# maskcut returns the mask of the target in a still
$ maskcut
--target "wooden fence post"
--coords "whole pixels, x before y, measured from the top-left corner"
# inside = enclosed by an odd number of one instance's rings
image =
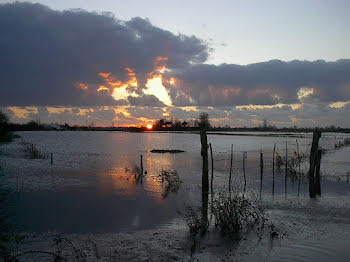
[[[203,161],[202,172],[202,217],[201,230],[201,234],[203,235],[205,234],[207,230],[208,220],[208,196],[209,190],[208,169],[208,147],[206,129],[204,126],[200,131],[201,149],[201,153]]]
[[[319,140],[321,136],[321,132],[319,131],[314,131],[313,133],[312,148],[311,146],[310,157],[310,165],[308,173],[309,183],[309,194],[310,198],[314,198],[316,197],[315,178],[314,174],[315,172],[317,156],[318,146]]]
[[[321,191],[320,172],[321,159],[322,155],[322,150],[320,149],[318,149],[316,159],[316,168],[315,185],[315,190],[317,195],[321,195]]]
[[[286,146],[285,161],[285,198],[287,195],[287,179],[288,163],[288,149],[287,140],[286,142]]]
[[[141,154],[140,159],[140,164],[141,172],[140,170],[142,176],[143,174],[143,157]]]
[[[243,168],[244,182],[244,192],[245,194],[246,186],[246,178],[245,165],[245,161],[247,157],[247,152],[243,152]]]
[[[261,148],[260,153],[260,197],[261,199],[262,188],[263,172],[263,165],[264,167],[263,158],[263,153]]]
[[[202,190],[204,190],[206,192],[210,191],[209,190],[208,170],[208,149],[207,138],[206,129],[204,128],[202,128],[200,132],[201,146],[201,153],[203,162],[202,171]]]
[[[209,144],[211,156],[211,194],[213,194],[213,157],[212,146],[210,142]]]
[[[233,154],[233,144],[231,144],[231,153],[230,164],[229,179],[229,192],[231,192],[231,184],[232,170]]]
[[[298,141],[296,138],[297,151],[298,163],[298,169],[299,173],[298,178],[298,191],[297,195],[299,198],[300,193],[301,179],[301,160]]]
[[[272,189],[272,194],[274,194],[275,182],[275,157],[276,143],[274,143],[273,154],[273,158],[272,162],[273,166],[273,171],[272,169],[273,174]]]

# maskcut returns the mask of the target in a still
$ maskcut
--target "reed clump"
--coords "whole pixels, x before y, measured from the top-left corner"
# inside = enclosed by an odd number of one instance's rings
[[[337,149],[341,148],[345,146],[349,146],[350,144],[350,138],[346,138],[342,141],[337,141],[339,142],[334,144],[334,148]]]
[[[160,175],[163,187],[163,192],[162,194],[163,198],[166,198],[170,192],[176,193],[179,189],[182,182],[182,181],[178,174],[176,170],[175,171],[167,170],[162,170]]]
[[[141,182],[142,184],[142,180],[144,176],[143,172],[141,168],[135,164],[132,168],[132,170],[131,171],[134,176],[135,180],[136,185],[137,184]]]

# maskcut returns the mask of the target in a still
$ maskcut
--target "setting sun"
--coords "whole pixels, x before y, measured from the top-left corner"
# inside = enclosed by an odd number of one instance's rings
[[[153,126],[150,124],[149,123],[146,127],[148,128],[146,129],[152,129]]]

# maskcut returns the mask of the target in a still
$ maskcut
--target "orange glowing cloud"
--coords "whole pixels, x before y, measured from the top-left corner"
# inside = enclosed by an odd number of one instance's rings
[[[101,84],[97,90],[98,92],[105,91],[109,92],[109,88],[106,87],[102,85]]]
[[[85,84],[81,82],[80,82],[76,84],[76,87],[79,89],[84,90],[84,91],[88,89],[88,85]]]
[[[177,80],[173,77],[171,77],[168,82],[169,84],[174,85],[175,85],[176,81]]]
[[[101,85],[97,91],[103,91],[107,90],[109,91],[111,87],[112,89],[112,97],[116,100],[126,100],[128,96],[139,96],[133,91],[131,91],[127,89],[132,88],[136,89],[138,86],[138,81],[136,77],[136,75],[132,69],[126,66],[125,71],[126,71],[129,78],[127,81],[123,82],[113,77],[111,73],[105,73],[101,72],[100,71],[99,76],[103,78],[106,83],[110,88]]]
[[[19,107],[13,106],[11,107],[7,107],[7,109],[12,111],[14,115],[15,118],[22,119],[26,118],[31,114],[38,114],[38,108],[36,107],[31,106],[23,107]]]
[[[166,57],[159,56],[155,58],[154,63],[154,71],[160,72],[163,73],[165,71],[166,67],[166,61],[168,61],[168,58]]]
[[[335,102],[330,104],[329,107],[332,108],[342,108],[348,104],[350,103],[350,101],[345,101],[347,102]]]
[[[159,75],[154,75],[151,77],[147,79],[147,81],[146,85],[147,89],[143,90],[144,94],[152,95],[156,96],[159,100],[165,104],[165,105],[170,106],[172,105],[172,102],[170,97],[164,85],[163,84],[163,78],[161,74]]]
[[[111,75],[110,71],[109,73],[105,73],[101,72],[98,74],[103,78],[107,78]]]
[[[132,68],[128,67],[124,68],[129,79],[125,81],[120,81],[113,76],[111,72],[100,72],[99,75],[105,81],[106,85],[100,85],[97,90],[99,92],[111,92],[111,96],[116,100],[127,100],[129,96],[136,97],[140,97],[140,92],[146,95],[153,95],[166,105],[168,106],[172,106],[172,101],[166,88],[163,83],[163,78],[163,74],[166,69],[166,63],[169,59],[167,57],[157,56],[153,62],[154,70],[146,75],[147,77],[145,87],[136,94],[136,90],[139,86],[139,83],[135,73]],[[164,83],[168,83],[174,85],[176,81],[175,77],[171,77],[168,81],[166,79]]]
[[[315,89],[313,88],[305,87],[303,87],[298,90],[297,95],[299,100],[310,96],[314,94]]]

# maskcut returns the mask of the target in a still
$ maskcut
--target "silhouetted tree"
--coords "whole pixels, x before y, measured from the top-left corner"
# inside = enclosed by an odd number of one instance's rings
[[[161,120],[157,120],[155,124],[155,128],[157,129],[161,129],[163,126],[165,122],[165,119],[159,119]]]
[[[199,120],[198,124],[200,128],[205,128],[207,129],[211,127],[209,120],[209,116],[208,113],[204,112],[201,112],[199,116]]]
[[[263,127],[265,130],[268,126],[268,122],[267,119],[263,119]]]
[[[181,121],[177,119],[175,119],[174,123],[174,127],[177,129],[181,129]]]
[[[9,120],[8,116],[6,115],[1,111],[0,112],[0,142],[9,141],[11,141],[12,136],[11,135],[10,129]]]
[[[28,130],[39,130],[43,127],[42,126],[39,122],[32,120],[30,121],[26,124]]]

